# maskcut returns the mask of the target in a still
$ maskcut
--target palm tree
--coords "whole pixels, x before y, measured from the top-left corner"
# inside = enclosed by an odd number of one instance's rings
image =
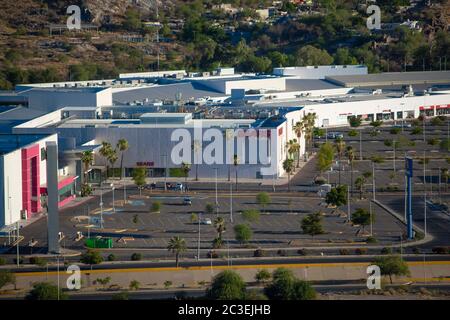
[[[81,162],[83,163],[84,167],[83,178],[84,176],[84,183],[87,183],[88,181],[87,174],[94,159],[93,152],[91,151],[84,151],[81,156]]]
[[[101,149],[99,151],[100,155],[105,159],[106,173],[108,174],[109,169],[108,162],[108,157],[111,152],[112,148],[111,144],[108,142],[104,141],[103,140]]]
[[[194,160],[196,169],[195,176],[195,180],[198,181],[198,166],[199,158],[198,160],[196,156],[197,156],[199,151],[201,147],[201,142],[200,144],[199,140],[194,140],[193,144],[192,145],[192,149],[194,152]]]
[[[339,167],[339,185],[341,185],[341,157],[343,156],[345,149],[346,144],[345,143],[343,140],[344,139],[336,139],[335,143],[335,147],[338,155]]]
[[[294,140],[289,140],[286,146],[287,147],[287,151],[289,155],[289,158],[294,159],[294,155],[298,153],[300,149],[300,145],[297,141],[297,139],[292,139]],[[299,165],[299,158],[297,162],[297,168]]]
[[[221,240],[222,240],[222,235],[224,231],[225,233],[226,228],[225,223],[225,221],[223,217],[216,217],[214,221],[214,226],[217,232],[217,238]]]
[[[119,139],[117,143],[117,148],[121,153],[120,170],[121,176],[120,174],[120,179],[122,179],[123,175],[123,163],[124,153],[129,147],[128,141],[125,139]]]
[[[358,177],[355,182],[355,187],[358,188],[358,189],[360,193],[360,200],[362,200],[364,191],[364,187],[366,183],[366,179],[364,175],[359,177]]]
[[[302,134],[303,134],[305,127],[304,121],[298,121],[293,127],[293,129],[297,137],[299,143],[300,143]],[[301,152],[300,144],[298,150],[297,168],[299,167],[300,155],[300,150]]]
[[[239,160],[237,154],[234,154],[233,159],[233,164],[235,168],[235,176],[236,192],[238,189],[238,168]]]
[[[107,157],[107,159],[109,162],[111,166],[113,174],[112,175],[113,179],[115,177],[114,170],[114,165],[118,158],[116,150],[111,148]]]
[[[185,186],[187,183],[187,178],[191,169],[191,165],[188,163],[182,162],[181,167],[182,172],[184,173],[185,179]]]
[[[351,191],[351,195],[353,198],[353,167],[355,158],[355,154],[354,150],[352,146],[348,146],[346,150],[346,154],[351,167],[351,185],[350,183],[351,188],[350,193]]]
[[[312,141],[313,134],[313,130],[315,125],[316,113],[309,113],[303,117],[303,121],[305,126],[305,141],[310,142]]]
[[[178,236],[177,236],[170,238],[167,248],[170,251],[175,254],[176,260],[176,265],[177,269],[179,265],[179,257],[181,253],[186,251],[187,248],[186,245],[185,239],[182,238]]]
[[[288,175],[288,191],[290,191],[290,177],[294,170],[294,161],[291,159],[287,158],[283,163],[283,168]]]

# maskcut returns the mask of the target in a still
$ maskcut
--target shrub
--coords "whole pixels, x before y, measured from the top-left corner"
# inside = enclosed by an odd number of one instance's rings
[[[299,249],[297,252],[298,254],[304,256],[306,256],[310,253],[306,250],[308,249]]]
[[[420,127],[414,127],[411,132],[411,135],[417,135],[422,133],[423,131],[424,130]]]
[[[429,139],[427,142],[428,144],[434,146],[439,144],[440,142],[440,140],[436,138],[431,138],[433,139]]]
[[[41,257],[31,257],[29,260],[30,264],[32,264],[37,265],[42,267],[46,265],[47,264],[47,260]]]
[[[166,289],[172,286],[173,283],[171,282],[173,281],[167,280],[164,282],[164,286]]]
[[[359,118],[355,116],[351,116],[348,121],[349,121],[350,126],[353,127],[358,127],[360,126],[362,121],[361,118]]]
[[[213,204],[209,203],[207,203],[205,207],[205,213],[208,214],[213,214],[215,209],[215,206]]]
[[[442,117],[435,117],[431,120],[431,124],[434,126],[439,126],[444,124],[444,120],[442,119],[440,118]]]
[[[372,162],[379,164],[384,162],[384,158],[380,156],[372,156],[371,158]]]
[[[277,252],[278,255],[281,256],[287,256],[287,251],[283,249],[279,249]]]
[[[322,185],[326,183],[327,181],[325,177],[324,177],[318,176],[320,177],[316,177],[314,181],[315,184],[318,185]]]
[[[140,261],[142,258],[142,254],[140,253],[133,253],[131,256],[131,260],[134,261]]]
[[[161,206],[161,202],[157,201],[156,201],[152,203],[151,210],[153,213],[157,213],[160,212]]]
[[[445,254],[449,253],[449,248],[447,247],[443,247],[444,246],[440,247],[434,247],[432,248],[432,252],[435,254]]]
[[[208,259],[209,258],[216,259],[219,257],[216,251],[212,250],[213,251],[209,251],[207,254]]]
[[[392,249],[388,247],[385,247],[381,249],[381,254],[386,254],[384,255],[390,254],[392,253]]]
[[[384,145],[390,147],[394,146],[393,145],[393,141],[391,140],[386,139],[385,141],[384,139]]]
[[[421,252],[420,248],[414,247],[413,246],[412,251],[414,254],[420,254]]]
[[[371,236],[369,236],[368,238],[367,236],[366,243],[377,243],[377,239],[375,237]]]
[[[110,254],[107,256],[107,260],[110,261],[115,261],[116,260],[116,256],[114,254]]]
[[[258,270],[255,276],[255,280],[259,283],[268,281],[271,277],[271,275],[269,271],[265,269]]]
[[[129,285],[130,290],[138,290],[140,286],[140,285],[139,281],[135,280],[132,280]]]
[[[6,263],[6,259],[5,259],[1,257],[0,258],[0,265],[5,265]]]
[[[350,253],[348,249],[340,249],[339,251],[340,255],[349,255]]]
[[[391,134],[399,134],[401,130],[400,128],[391,128],[390,131]]]
[[[19,261],[19,264],[23,264],[24,262],[23,256],[22,258],[20,255],[19,260],[16,259],[18,258],[14,258],[13,261],[14,264],[17,264],[17,261]]]
[[[257,257],[265,257],[266,255],[266,251],[262,249],[257,249],[254,251],[254,255],[252,256]]]
[[[351,130],[348,132],[348,135],[349,137],[353,137],[358,136],[358,131],[356,130]]]
[[[367,254],[367,250],[368,252],[367,248],[358,248],[356,249],[355,250],[355,254],[358,255],[363,255]]]

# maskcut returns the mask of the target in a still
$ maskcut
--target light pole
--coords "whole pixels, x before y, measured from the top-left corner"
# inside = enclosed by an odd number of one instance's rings
[[[218,167],[214,168],[215,172],[215,198],[216,212],[216,216],[218,216],[219,205],[218,200]]]
[[[21,222],[17,221],[17,230],[16,235],[17,233],[16,248],[16,257],[17,267],[21,266],[20,265],[20,259],[19,257],[20,253],[19,244],[20,230],[19,232],[20,227],[20,223]]]
[[[100,228],[103,229],[103,197],[102,188],[100,185]]]
[[[167,191],[167,155],[163,154],[164,155],[161,155],[164,159],[165,172],[164,177],[164,190]]]
[[[370,221],[370,235],[373,236],[373,220],[372,205],[372,201],[369,201],[369,205]]]
[[[352,221],[351,220],[351,216],[350,201],[350,197],[349,188],[347,184],[347,204],[348,218],[348,222]]]
[[[360,156],[360,161],[364,160],[363,159],[362,150],[362,138],[363,130],[364,129],[360,130],[360,146],[359,150]]]
[[[56,256],[57,260],[57,300],[60,300],[60,293],[59,295],[60,289],[60,280],[59,263],[59,255]]]
[[[111,184],[112,192],[112,200],[113,212],[115,212],[115,188],[113,184]]]
[[[375,191],[376,191],[375,180],[375,164],[376,163],[372,162],[372,171],[373,187],[373,199],[375,202],[376,198]]]
[[[427,216],[427,206],[426,187],[426,166],[425,155],[425,151],[424,153],[424,157],[423,172],[423,176],[424,182],[423,180],[424,190],[424,234],[426,238],[427,232],[427,220],[426,222]]]
[[[198,222],[198,239],[197,256],[197,261],[199,261],[200,257],[200,249],[201,233],[201,213],[199,213]]]
[[[395,174],[396,172],[396,140],[393,140],[393,168]]]
[[[123,184],[124,196],[124,206],[126,203],[126,185],[124,180]]]
[[[232,184],[230,181],[230,222],[233,223],[233,197],[232,188]]]

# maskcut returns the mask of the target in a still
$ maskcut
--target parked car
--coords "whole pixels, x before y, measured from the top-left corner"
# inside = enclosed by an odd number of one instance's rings
[[[173,188],[176,190],[182,191],[183,189],[183,184],[181,183],[177,183],[175,187]]]
[[[190,197],[185,197],[183,200],[183,204],[186,205],[192,205],[192,201]]]
[[[327,138],[330,139],[343,139],[344,137],[344,135],[342,133],[338,132],[330,132],[327,134]]]
[[[205,219],[201,219],[200,222],[201,224],[206,225],[212,225],[212,222],[210,218],[203,218]]]

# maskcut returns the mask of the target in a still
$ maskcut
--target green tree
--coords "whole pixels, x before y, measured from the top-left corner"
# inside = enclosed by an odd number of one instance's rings
[[[139,190],[140,196],[142,195],[142,188],[145,186],[146,182],[147,173],[147,169],[142,167],[138,167],[140,168],[134,168],[133,171],[133,180]]]
[[[96,282],[103,286],[104,290],[105,289],[107,285],[111,282],[111,277],[107,276],[109,277],[102,278],[98,278],[97,277]]]
[[[334,150],[332,144],[328,142],[324,143],[324,145],[323,143],[318,152],[317,159],[317,169],[322,173],[330,169],[333,162],[334,154]]]
[[[187,179],[189,175],[189,173],[191,170],[191,165],[188,163],[182,162],[181,167],[181,169],[185,178],[185,186],[187,183]]]
[[[100,264],[103,260],[103,259],[99,251],[93,250],[88,249],[81,257],[80,262],[82,263],[91,265],[91,269],[93,265],[95,265]]]
[[[221,242],[223,233],[226,231],[226,226],[225,219],[222,217],[216,217],[214,221],[214,228],[216,229],[217,235],[217,237]]]
[[[120,179],[122,179],[124,175],[123,168],[123,164],[124,154],[127,149],[128,151],[129,145],[129,144],[127,140],[122,138],[123,139],[119,139],[117,143],[117,148],[120,153],[121,153],[120,168]]]
[[[363,176],[361,176],[356,179],[354,184],[357,189],[359,190],[360,196],[360,200],[364,199],[363,198],[365,187],[365,185],[367,181],[365,177]]]
[[[185,239],[181,238],[182,237],[175,236],[170,239],[167,248],[170,251],[175,254],[176,260],[176,266],[178,269],[179,265],[179,255],[187,250]]]
[[[230,270],[225,270],[215,276],[210,287],[207,292],[208,298],[216,300],[240,300],[244,299],[246,290],[246,286],[244,281],[240,275],[234,271]]]
[[[260,213],[258,210],[254,209],[248,209],[250,210],[246,210],[242,211],[242,218],[247,221],[252,222],[256,222],[258,221],[260,217]]]
[[[329,65],[333,63],[333,57],[329,55],[329,53],[324,49],[319,49],[315,47],[310,45],[305,46],[300,48],[295,55],[296,59],[296,64],[299,66],[312,66]]]
[[[292,159],[286,158],[283,163],[283,167],[284,171],[288,174],[288,191],[290,191],[290,179],[291,175],[294,171],[294,160]]]
[[[338,207],[347,204],[348,192],[347,187],[346,185],[342,185],[335,188],[332,188],[331,191],[326,194],[325,200],[327,204]]]
[[[338,182],[339,180],[339,185],[341,185],[341,161],[342,157],[344,154],[346,145],[343,139],[336,139],[334,145],[338,155],[339,171],[339,177]]]
[[[401,257],[397,256],[387,256],[383,257],[380,257],[375,260],[374,264],[380,267],[381,275],[385,276],[389,276],[390,282],[392,285],[392,276],[409,276],[410,272],[407,264]]]
[[[369,211],[365,209],[361,208],[358,208],[352,215],[351,220],[354,224],[359,225],[361,225],[363,229],[363,233],[365,231],[365,227],[371,223],[371,216]]]
[[[100,155],[105,159],[106,172],[108,173],[109,169],[108,162],[109,164],[108,159],[109,155],[111,154],[113,149],[112,148],[111,144],[109,142],[103,141],[102,144],[102,146],[99,151]]]
[[[265,295],[271,300],[310,300],[315,299],[316,293],[312,286],[308,282],[297,279],[293,274],[292,271],[284,268],[279,268],[274,271],[272,277],[272,281],[264,290]]]
[[[248,242],[252,237],[253,233],[251,229],[248,225],[244,224],[239,224],[234,227],[235,238],[239,243],[244,244]]]
[[[304,233],[307,234],[311,235],[311,237],[315,237],[313,236],[318,235],[325,233],[324,232],[322,225],[322,219],[320,212],[309,214],[301,220],[301,227]]]
[[[68,299],[68,297],[60,288],[59,290],[57,286],[50,283],[44,282],[39,282],[34,284],[32,289],[26,297],[27,300],[56,300],[59,298],[60,300],[64,300]]]
[[[361,118],[354,116],[353,116],[348,119],[350,120],[348,120],[351,127],[358,127],[360,126],[362,121]]]
[[[271,202],[271,200],[270,195],[266,192],[261,192],[257,194],[256,199],[257,203],[261,206],[263,211],[265,211],[266,206],[270,204]]]
[[[213,214],[215,209],[215,206],[213,204],[209,203],[207,203],[205,207],[205,213],[208,214]]]

